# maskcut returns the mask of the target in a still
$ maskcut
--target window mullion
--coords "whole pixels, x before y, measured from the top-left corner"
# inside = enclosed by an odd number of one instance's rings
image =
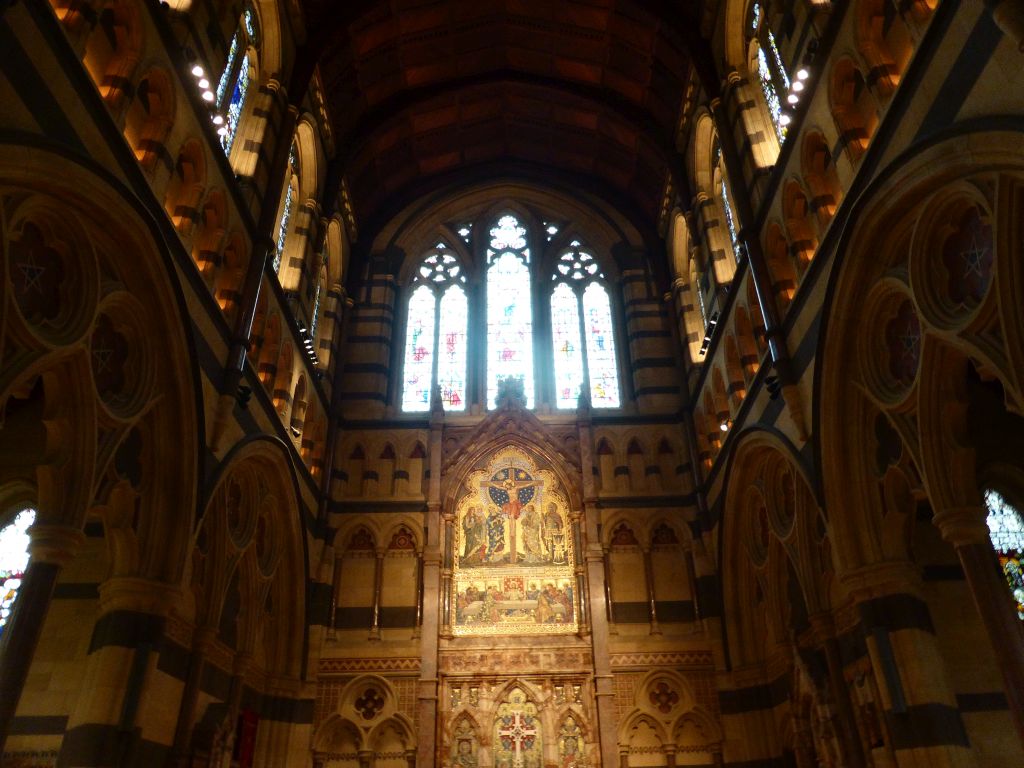
[[[586,338],[584,313],[584,309],[582,297],[582,291],[578,286],[574,292],[577,300],[578,314],[578,329],[579,337],[578,342],[581,350],[582,376],[581,390],[586,392],[588,401],[592,400],[592,395],[590,381],[589,361]]]
[[[441,294],[435,290],[434,293],[434,337],[431,380],[430,400],[432,404],[433,395],[437,388],[439,383],[438,379],[440,348],[440,314]]]

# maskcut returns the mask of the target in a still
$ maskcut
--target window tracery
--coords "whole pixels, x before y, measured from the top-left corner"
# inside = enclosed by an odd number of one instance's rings
[[[552,332],[556,389],[556,407],[575,408],[580,391],[586,386],[593,407],[619,407],[619,396],[610,301],[606,289],[600,282],[604,277],[595,258],[582,248],[579,241],[572,241],[570,250],[562,254],[557,263],[552,279],[557,284],[551,295]]]
[[[402,409],[409,412],[429,411],[434,382],[440,387],[442,401],[446,410],[465,410],[468,357],[467,340],[468,318],[468,300],[464,287],[466,279],[461,264],[445,243],[441,242],[422,261],[413,280],[414,289],[409,303],[403,373]]]
[[[1001,568],[1014,601],[1018,617],[1024,621],[1024,561],[1024,519],[1019,510],[1007,502],[999,492],[990,489],[985,492],[984,497],[988,511],[987,522],[991,544],[996,552]]]
[[[36,520],[36,510],[27,507],[17,514],[11,522],[0,530],[0,639],[10,617],[29,562],[28,546],[30,541],[28,530]]]
[[[546,255],[536,259],[531,247],[557,235],[565,228],[546,219],[529,225],[516,214],[505,212],[485,222],[450,223],[447,229],[470,242],[472,231],[487,231],[487,240],[475,240],[481,250],[481,279],[468,284],[466,269],[449,243],[439,242],[417,266],[409,287],[399,402],[403,412],[428,412],[434,387],[439,386],[446,410],[465,410],[467,397],[491,409],[498,407],[503,384],[510,382],[525,398],[525,407],[533,408],[537,399],[560,409],[577,408],[580,392],[587,392],[593,408],[618,408],[621,404],[615,324],[607,279],[597,257],[576,239],[567,246],[553,245],[554,263]],[[543,342],[534,335],[535,314],[548,314],[541,324]],[[547,279],[537,274],[543,262]]]

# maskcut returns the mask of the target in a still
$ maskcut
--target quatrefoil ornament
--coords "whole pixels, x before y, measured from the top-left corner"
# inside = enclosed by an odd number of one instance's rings
[[[371,687],[366,689],[360,697],[355,700],[354,704],[356,709],[365,720],[372,720],[381,710],[385,703],[385,699],[376,688]]]

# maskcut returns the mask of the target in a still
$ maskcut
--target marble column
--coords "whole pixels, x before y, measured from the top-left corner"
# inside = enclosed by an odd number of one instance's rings
[[[1015,611],[1005,579],[1001,576],[998,561],[990,542],[986,521],[988,512],[984,506],[944,510],[935,514],[934,521],[945,540],[954,546],[964,572],[968,585],[993,649],[1002,676],[1010,712],[1020,739],[1024,744],[1024,631]]]
[[[334,562],[330,609],[328,621],[327,638],[330,640],[336,639],[336,620],[341,584],[343,564],[343,559],[341,555],[337,554]]]
[[[658,623],[656,603],[656,592],[654,582],[654,576],[652,558],[650,549],[646,547],[642,549],[649,610],[650,632],[651,635],[658,635],[662,634]]]
[[[208,652],[216,637],[217,633],[213,627],[200,627],[193,633],[192,649],[179,709],[174,740],[168,764],[173,768],[183,768],[188,765],[192,729],[194,725],[200,689]]]
[[[37,523],[29,528],[30,543],[29,548],[30,560],[0,645],[0,755],[25,684],[51,602],[54,588],[63,567],[72,560],[85,537],[80,529],[59,525],[46,525]]]
[[[849,768],[864,768],[866,764],[862,743],[857,730],[853,707],[843,669],[839,646],[831,616],[824,614],[815,614],[809,618],[824,651],[833,701],[835,705],[839,723],[839,736]]]
[[[434,768],[437,750],[438,686],[438,652],[440,628],[440,589],[442,549],[441,480],[442,441],[445,417],[440,398],[440,391],[436,389],[433,396],[428,454],[430,472],[427,493],[427,509],[425,520],[426,539],[423,550],[423,578],[424,606],[422,631],[420,643],[420,673],[417,692],[419,719],[416,764],[420,768]]]
[[[379,641],[381,638],[380,623],[380,616],[383,581],[383,565],[385,553],[383,550],[377,550],[375,554],[374,587],[374,592],[372,614],[372,621],[368,639],[372,641]]]

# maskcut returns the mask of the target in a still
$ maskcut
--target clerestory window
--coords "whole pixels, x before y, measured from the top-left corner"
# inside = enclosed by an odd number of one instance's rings
[[[226,64],[218,83],[215,95],[216,116],[214,120],[219,126],[218,131],[225,154],[230,155],[249,93],[252,78],[255,72],[256,52],[258,48],[259,36],[256,16],[252,8],[246,7],[243,12],[231,41]]]
[[[767,106],[769,114],[780,144],[785,140],[787,128],[790,119],[780,98],[779,93],[787,93],[790,89],[791,83],[774,35],[765,17],[765,12],[759,3],[754,3],[751,7],[749,32],[751,41],[751,71],[755,73]]]
[[[28,530],[35,521],[36,513],[34,509],[24,508],[8,524],[0,528],[0,637],[2,637],[6,626],[11,616],[17,596],[29,562],[28,550],[30,541]]]

